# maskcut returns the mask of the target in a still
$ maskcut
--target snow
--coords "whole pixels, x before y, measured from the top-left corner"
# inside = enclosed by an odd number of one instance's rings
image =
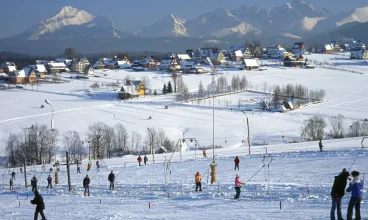
[[[78,131],[83,140],[86,136],[88,126],[101,121],[111,126],[122,122],[129,134],[135,130],[144,137],[147,128],[163,129],[170,138],[176,141],[182,138],[184,130],[186,138],[195,138],[201,146],[222,145],[220,149],[215,149],[217,168],[217,184],[207,184],[209,166],[212,161],[212,150],[207,151],[208,159],[203,159],[197,145],[188,142],[188,149],[198,149],[174,153],[167,178],[166,187],[163,162],[171,157],[171,153],[155,155],[155,165],[150,154],[148,166],[138,167],[135,154],[104,161],[103,166],[99,172],[93,167],[89,174],[94,177],[91,183],[92,197],[82,197],[82,181],[87,161],[83,161],[81,174],[76,174],[75,164],[71,169],[72,192],[68,193],[65,167],[61,167],[60,182],[51,192],[46,189],[46,173],[38,166],[28,168],[28,181],[32,175],[37,175],[40,182],[40,191],[46,202],[46,214],[49,219],[175,219],[235,219],[329,219],[330,199],[329,195],[334,177],[344,168],[367,173],[367,148],[361,150],[361,138],[333,140],[323,140],[325,152],[318,152],[318,142],[300,142],[300,128],[304,120],[317,114],[325,118],[328,125],[326,131],[332,129],[328,119],[339,114],[344,115],[344,129],[348,129],[352,122],[367,117],[368,107],[367,89],[368,65],[366,61],[350,60],[347,54],[330,55],[313,54],[305,56],[317,69],[287,68],[277,65],[271,60],[261,60],[259,64],[270,64],[266,71],[242,71],[235,69],[218,70],[219,74],[214,76],[209,74],[190,75],[183,74],[183,79],[191,93],[197,91],[200,80],[205,87],[220,74],[230,81],[232,77],[245,75],[254,90],[268,90],[268,86],[292,84],[301,84],[311,89],[323,89],[327,92],[323,103],[306,105],[299,109],[284,113],[266,112],[255,109],[257,101],[269,98],[267,94],[244,92],[183,103],[177,102],[175,95],[150,95],[130,100],[116,100],[118,91],[103,86],[93,91],[88,91],[90,85],[96,82],[100,83],[122,82],[127,75],[139,79],[145,76],[151,80],[151,89],[161,91],[164,83],[172,81],[170,74],[154,71],[136,72],[132,70],[94,70],[102,76],[85,80],[71,79],[69,74],[60,74],[61,78],[69,82],[61,84],[40,84],[38,89],[27,86],[23,89],[0,90],[0,106],[7,106],[0,109],[0,145],[3,149],[10,133],[16,134],[35,123],[49,125],[52,113],[50,106],[40,107],[47,98],[53,105],[54,123],[60,134],[70,130]],[[29,202],[32,193],[24,187],[24,177],[17,174],[15,182],[16,192],[8,192],[9,170],[3,169],[0,182],[4,184],[0,194],[0,212],[4,219],[29,219],[35,209]],[[233,181],[237,172],[243,182],[255,175],[243,188],[240,202],[230,199],[234,196]],[[117,179],[115,191],[108,191],[107,175],[111,170],[120,175]],[[203,193],[194,192],[194,175],[198,170],[203,176]],[[265,147],[273,157],[269,174],[265,168],[256,173],[263,165]],[[251,155],[248,154],[246,118],[249,118]],[[241,157],[240,171],[233,171],[233,161],[235,156]],[[343,212],[345,217],[350,194],[343,198]],[[362,205],[362,216],[368,216],[368,206],[365,201]],[[308,197],[306,182],[311,191]],[[359,70],[362,74],[350,72]],[[246,115],[239,110],[246,110]],[[279,206],[280,200],[282,204],[281,211]]]

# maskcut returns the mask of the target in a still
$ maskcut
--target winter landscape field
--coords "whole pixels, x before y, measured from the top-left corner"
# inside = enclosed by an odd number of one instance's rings
[[[306,104],[295,110],[282,113],[260,110],[254,102],[269,98],[267,94],[247,91],[186,102],[178,101],[176,94],[161,95],[163,84],[172,81],[171,75],[156,71],[135,72],[130,70],[94,70],[100,77],[91,77],[87,80],[70,78],[70,74],[62,74],[62,79],[69,81],[61,84],[44,84],[0,91],[0,144],[2,155],[6,155],[5,148],[9,135],[19,133],[35,124],[44,124],[50,126],[51,117],[60,135],[68,131],[77,131],[83,140],[87,137],[88,127],[97,122],[102,122],[110,126],[122,123],[129,133],[138,132],[145,139],[148,128],[162,129],[168,137],[176,142],[184,138],[195,138],[201,146],[210,147],[214,144],[220,148],[207,150],[207,158],[203,158],[202,153],[195,144],[187,142],[187,147],[173,153],[155,154],[155,164],[151,155],[147,166],[138,166],[137,155],[127,155],[117,158],[103,160],[102,167],[98,172],[94,165],[89,173],[91,180],[91,197],[84,197],[82,183],[86,170],[87,159],[82,161],[82,174],[76,174],[76,164],[71,167],[72,191],[68,192],[65,166],[60,167],[60,183],[51,190],[46,190],[48,170],[52,165],[28,167],[27,182],[35,174],[39,180],[39,191],[44,197],[46,208],[45,213],[48,219],[220,219],[329,219],[331,201],[330,192],[334,178],[343,168],[360,171],[362,179],[368,168],[367,140],[362,144],[362,137],[323,140],[324,152],[319,152],[318,142],[306,142],[301,134],[301,128],[305,120],[316,115],[323,117],[327,123],[326,134],[332,129],[329,119],[340,114],[344,116],[344,130],[348,131],[353,122],[366,119],[368,114],[368,63],[364,61],[350,60],[347,55],[305,55],[316,69],[287,68],[270,61],[263,61],[263,70],[246,71],[235,69],[218,69],[217,74],[183,75],[183,79],[190,92],[197,92],[200,80],[206,86],[221,76],[231,80],[234,75],[245,76],[253,88],[248,90],[262,92],[262,88],[275,85],[302,84],[310,90],[324,90],[326,94],[322,102]],[[29,202],[33,195],[29,188],[24,188],[24,178],[17,169],[1,169],[0,215],[5,219],[32,219],[34,208]],[[139,79],[144,76],[150,79],[152,91],[159,91],[158,95],[148,94],[144,97],[128,100],[117,100],[117,92],[111,87],[101,86],[95,90],[89,87],[94,83],[105,84],[123,80],[127,75]],[[234,200],[234,179],[236,174],[240,175],[242,181],[246,181],[239,201]],[[214,156],[217,166],[217,182],[212,184],[208,181],[209,169]],[[194,174],[200,172],[203,178],[203,192],[195,192]],[[110,192],[107,177],[112,169],[117,176],[115,190]],[[17,172],[14,193],[9,190],[9,173]],[[240,171],[233,171],[235,155],[240,157]],[[343,200],[343,212],[344,218],[350,196],[347,192]],[[368,204],[362,201],[362,217],[368,218]],[[247,117],[249,121],[251,149],[249,154],[247,140]],[[61,142],[58,159],[64,163],[64,152]],[[45,104],[46,98],[53,105],[53,113],[50,105]],[[144,147],[143,141],[138,151]]]

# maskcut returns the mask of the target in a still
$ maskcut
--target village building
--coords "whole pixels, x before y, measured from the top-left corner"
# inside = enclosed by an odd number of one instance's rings
[[[116,61],[115,65],[116,67],[116,69],[130,69],[131,67],[129,62],[123,60],[121,61]]]
[[[362,59],[367,60],[368,58],[368,52],[367,52],[365,43],[363,41],[357,40],[359,41],[353,41],[353,42],[350,46],[350,51],[351,53],[350,58],[353,59]]]
[[[306,45],[302,42],[296,42],[293,46],[291,51],[293,55],[294,53],[294,55],[305,54],[307,52],[306,47]]]
[[[321,49],[321,53],[326,54],[331,54],[333,51],[333,46],[330,44],[324,44],[322,48]]]
[[[9,73],[8,74],[13,72],[13,71],[17,70],[17,67],[14,62],[6,62],[2,64],[1,67],[5,73]]]
[[[157,63],[154,57],[152,56],[148,56],[144,57],[141,61],[140,65],[144,68],[151,69],[156,69]]]
[[[193,59],[187,54],[178,54],[177,57],[180,61],[185,61]]]
[[[278,59],[282,57],[285,52],[287,52],[285,48],[278,44],[269,44],[271,45],[267,45],[264,51],[264,56],[267,58]]]
[[[306,63],[307,62],[303,60],[304,58],[300,53],[299,56],[293,57],[285,57],[284,62],[284,66],[289,67],[300,67],[305,65]]]
[[[41,64],[37,64],[35,65],[29,65],[28,68],[30,68],[34,70],[38,78],[43,78],[41,79],[45,78],[45,74],[49,73],[48,72],[45,66],[46,65]]]
[[[142,95],[145,95],[145,87],[142,81],[136,80],[132,80],[134,81],[127,80],[123,86],[122,87],[118,94],[118,98],[121,99],[128,99],[137,98]]]
[[[239,69],[244,70],[249,70],[247,71],[257,69],[259,68],[259,65],[256,59],[244,59],[243,62],[243,64],[241,68]]]
[[[35,71],[31,68],[24,68],[20,70],[16,70],[9,74],[9,80],[11,84],[21,84],[32,83],[37,82],[37,77]]]
[[[51,62],[47,64],[46,63],[46,68],[49,74],[54,74],[59,73],[65,71],[66,67],[67,68],[65,64],[63,63]]]
[[[71,68],[70,66],[72,72],[77,72],[84,73],[87,67],[89,70],[90,64],[88,60],[89,59],[83,58],[79,58],[77,59],[73,59],[71,66]]]

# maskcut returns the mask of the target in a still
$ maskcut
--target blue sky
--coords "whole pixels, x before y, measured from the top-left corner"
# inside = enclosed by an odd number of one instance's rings
[[[64,6],[69,5],[86,11],[94,15],[103,15],[109,18],[119,30],[129,30],[153,23],[172,13],[172,14],[189,19],[194,18],[213,9],[221,7],[231,10],[239,7],[242,5],[257,5],[266,8],[292,1],[290,0],[190,0],[181,1],[177,0],[142,0],[138,1],[118,0],[12,0],[10,1],[1,1],[0,22],[1,31],[0,38],[14,35],[19,33],[39,22],[55,14]],[[334,13],[351,10],[355,8],[368,5],[368,0],[305,0],[318,8],[325,8]]]

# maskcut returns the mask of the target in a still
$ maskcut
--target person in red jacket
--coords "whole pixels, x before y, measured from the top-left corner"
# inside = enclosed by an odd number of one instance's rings
[[[137,160],[139,164],[140,167],[141,165],[142,159],[140,155],[139,156],[137,159]]]
[[[235,169],[236,171],[236,167],[239,171],[239,165],[240,161],[237,155],[234,161],[235,165],[234,171]]]

